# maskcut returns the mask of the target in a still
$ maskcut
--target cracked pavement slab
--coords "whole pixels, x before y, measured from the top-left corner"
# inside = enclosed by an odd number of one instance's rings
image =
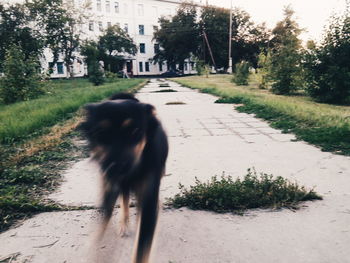
[[[254,167],[257,171],[285,177],[309,188],[313,188],[324,197],[324,201],[308,202],[303,204],[300,210],[294,211],[285,209],[277,211],[254,210],[243,216],[182,209],[176,210],[161,210],[151,262],[206,262],[292,262],[350,262],[348,255],[350,240],[350,158],[320,151],[319,149],[301,141],[294,141],[295,137],[291,134],[283,134],[278,130],[271,128],[268,123],[249,114],[236,112],[233,105],[225,104],[215,104],[216,97],[183,87],[171,81],[165,81],[170,87],[160,87],[159,84],[165,82],[153,79],[136,95],[141,101],[153,104],[169,136],[170,150],[166,174],[161,183],[161,201],[179,192],[178,186],[180,182],[186,186],[194,184],[196,177],[202,181],[223,173],[236,177],[245,175],[248,168]],[[0,259],[11,256],[13,262],[130,262],[136,227],[135,209],[131,209],[131,223],[129,235],[122,238],[118,236],[118,209],[116,209],[113,218],[103,242],[97,245],[93,240],[98,218],[96,209],[85,211],[56,212],[40,214],[5,232],[0,235]],[[65,182],[49,197],[63,204],[97,206],[99,197],[99,182],[98,169],[94,163],[86,159],[76,163],[63,174]],[[155,92],[163,89],[172,89],[178,92]],[[170,102],[183,102],[183,104],[166,105]]]

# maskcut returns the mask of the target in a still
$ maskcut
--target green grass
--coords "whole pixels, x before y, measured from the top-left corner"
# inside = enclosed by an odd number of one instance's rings
[[[290,132],[296,134],[297,138],[318,146],[323,150],[346,155],[350,155],[350,107],[324,104],[315,102],[308,97],[300,95],[294,96],[285,96],[272,94],[269,90],[260,90],[254,76],[248,86],[236,86],[231,81],[232,76],[226,75],[212,75],[208,78],[195,76],[174,79],[179,83],[191,88],[199,89],[200,91],[213,94],[221,98],[216,102],[223,103],[233,103],[244,104],[236,108],[240,112],[253,113],[258,117],[269,121],[272,127],[278,128],[285,132]]]
[[[41,134],[45,128],[50,127],[58,122],[69,118],[83,105],[89,102],[95,102],[103,99],[114,93],[128,90],[143,82],[141,79],[133,79],[129,80],[122,80],[104,85],[100,86],[93,86],[85,80],[61,81],[55,81],[51,82],[48,94],[37,99],[13,104],[0,106],[0,144],[7,144],[26,139],[30,136]]]
[[[63,207],[52,202],[44,200],[44,196],[59,185],[60,171],[65,168],[68,161],[86,156],[81,147],[74,144],[74,139],[78,135],[74,132],[82,118],[81,106],[86,103],[102,100],[116,92],[125,91],[134,92],[145,81],[138,79],[132,80],[123,80],[97,87],[93,86],[85,80],[68,80],[54,81],[50,83],[49,93],[37,99],[5,106],[0,106],[0,149],[0,232],[8,228],[17,220],[25,218],[39,212],[67,209],[78,209],[74,207]]]
[[[307,190],[303,187],[291,182],[279,176],[275,178],[271,175],[263,174],[258,175],[254,170],[248,170],[247,174],[242,180],[238,178],[235,180],[230,176],[223,176],[219,178],[216,176],[212,177],[210,181],[202,182],[196,178],[196,183],[188,189],[180,185],[181,192],[168,200],[167,205],[177,208],[186,206],[192,209],[199,210],[208,210],[218,212],[241,212],[248,209],[261,208],[273,208],[275,209],[284,207],[289,208],[296,208],[299,203],[303,201],[316,200],[320,200],[323,198],[312,190]]]

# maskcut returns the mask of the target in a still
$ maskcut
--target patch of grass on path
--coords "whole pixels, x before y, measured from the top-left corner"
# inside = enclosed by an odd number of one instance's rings
[[[174,197],[168,200],[167,205],[177,208],[186,206],[192,209],[199,210],[208,210],[218,212],[241,212],[248,209],[259,208],[274,208],[274,209],[286,207],[295,209],[300,202],[311,200],[320,200],[323,198],[312,190],[306,190],[305,187],[290,182],[286,179],[279,177],[273,178],[273,175],[261,174],[259,177],[254,170],[248,170],[247,174],[242,180],[238,179],[234,180],[231,176],[223,176],[219,178],[216,176],[212,177],[210,181],[202,182],[196,178],[196,183],[188,189],[180,185],[181,192]]]
[[[87,156],[84,146],[76,142],[79,134],[75,131],[82,119],[82,110],[79,110],[81,106],[88,102],[98,101],[107,97],[114,93],[127,90],[132,92],[141,87],[144,81],[140,80],[122,81],[98,87],[91,86],[83,80],[77,81],[81,85],[74,86],[75,80],[71,82],[67,81],[54,82],[54,85],[59,85],[58,89],[53,89],[53,95],[44,96],[38,99],[5,107],[13,123],[22,128],[22,133],[18,136],[8,133],[10,140],[2,140],[3,144],[0,144],[0,232],[6,230],[17,220],[25,218],[39,212],[58,210],[77,209],[81,208],[61,206],[45,199],[45,195],[59,186],[61,170],[67,167],[68,162]],[[25,124],[31,125],[30,120],[37,123],[38,132],[34,133],[31,128],[25,126]],[[50,116],[54,120],[47,120]],[[2,118],[0,123],[5,123]],[[25,119],[22,123],[21,117]]]
[[[285,96],[272,94],[267,90],[258,89],[257,84],[254,80],[250,82],[250,86],[236,86],[231,81],[231,76],[227,75],[212,75],[208,78],[195,76],[172,79],[177,82],[188,87],[198,89],[203,92],[209,93],[222,97],[217,101],[220,103],[233,103],[244,104],[235,108],[239,111],[249,113],[253,113],[258,117],[269,121],[272,127],[280,129],[284,132],[292,132],[300,139],[320,147],[323,151],[328,151],[346,155],[350,155],[350,106],[340,106],[317,103],[305,96]]]

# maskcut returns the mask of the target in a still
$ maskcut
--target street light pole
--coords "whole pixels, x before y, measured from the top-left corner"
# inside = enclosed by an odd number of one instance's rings
[[[232,72],[232,56],[231,52],[232,42],[232,0],[231,1],[230,14],[229,31],[229,47],[228,54],[229,52],[228,59],[228,69],[227,71],[230,75]]]

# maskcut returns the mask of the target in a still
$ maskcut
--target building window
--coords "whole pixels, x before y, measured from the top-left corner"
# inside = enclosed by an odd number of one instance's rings
[[[127,34],[128,32],[128,24],[126,22],[124,25],[124,30]]]
[[[91,21],[89,23],[89,31],[94,31],[94,23],[95,22]]]
[[[184,70],[187,71],[188,69],[188,65],[186,61],[184,64]]]
[[[99,30],[102,31],[103,31],[103,25],[101,21],[98,22]]]
[[[108,0],[106,2],[106,12],[110,12],[110,1]]]
[[[154,44],[154,52],[156,55],[159,51],[159,44]]]
[[[138,11],[138,15],[140,16],[143,16],[144,14],[144,8],[143,4],[138,4],[138,9],[137,7]]]
[[[140,47],[140,53],[146,53],[145,50],[145,43],[140,43],[139,49]]]
[[[144,25],[139,25],[139,35],[144,35],[145,31],[144,33]]]
[[[143,62],[139,62],[139,71],[142,72],[143,72]]]
[[[111,22],[107,22],[107,28],[108,28],[112,26]]]
[[[63,62],[57,62],[57,74],[64,74]]]
[[[153,31],[156,32],[157,32],[159,28],[157,28],[159,27],[154,25],[153,27]]]
[[[150,71],[150,67],[149,62],[145,62],[145,71],[148,72]]]
[[[159,62],[159,71],[162,72],[163,70],[163,63],[161,62]]]
[[[101,4],[101,0],[97,0],[97,11],[101,11],[102,9],[101,5],[102,6]]]
[[[114,5],[114,7],[115,13],[119,13],[119,2],[115,2]]]

